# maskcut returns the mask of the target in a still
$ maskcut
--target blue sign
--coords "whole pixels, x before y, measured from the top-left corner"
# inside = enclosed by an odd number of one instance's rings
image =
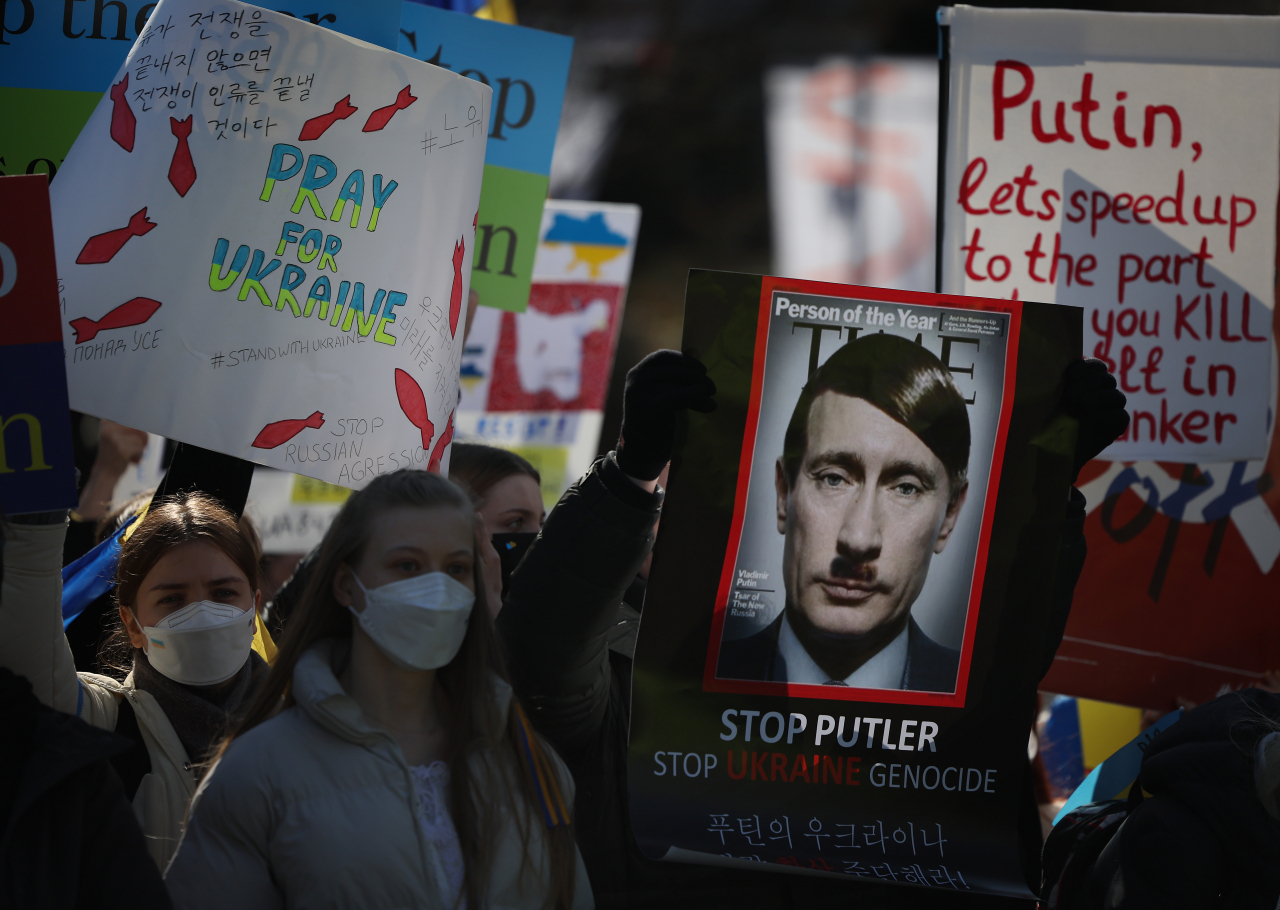
[[[7,345],[0,349],[0,504],[7,515],[74,507],[77,500],[63,346],[60,342]]]
[[[105,92],[138,37],[142,36],[156,3],[139,0],[0,0],[0,85],[7,87]],[[284,0],[276,14],[294,16],[394,51],[397,45],[401,0]],[[177,27],[188,28],[191,22],[174,23]]]
[[[1181,719],[1183,712],[1181,708],[1163,717],[1093,769],[1067,801],[1053,820],[1054,825],[1081,805],[1118,798],[1127,791],[1139,777],[1143,755],[1147,747],[1156,736]]]
[[[489,84],[493,91],[486,164],[549,176],[574,41],[566,36],[472,17],[412,2],[403,3],[399,52]]]

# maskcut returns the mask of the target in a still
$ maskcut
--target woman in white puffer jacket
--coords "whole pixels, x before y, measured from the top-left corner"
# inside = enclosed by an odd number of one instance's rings
[[[593,899],[568,818],[573,786],[565,767],[529,726],[505,679],[480,577],[477,522],[466,494],[436,474],[400,470],[353,494],[329,530],[301,602],[294,613],[267,682],[197,794],[185,836],[165,879],[180,909],[454,907],[589,909]]]

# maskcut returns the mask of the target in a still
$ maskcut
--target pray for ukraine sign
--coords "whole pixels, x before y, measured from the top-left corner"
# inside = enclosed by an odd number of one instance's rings
[[[270,466],[355,488],[399,467],[446,470],[457,402],[465,300],[473,260],[492,90],[481,83],[278,13],[230,0],[197,7],[191,0],[163,0],[88,121],[51,188],[59,272],[63,287],[63,341],[72,408]],[[448,129],[452,140],[444,148],[424,138]],[[170,71],[162,79],[154,67],[161,59]]]

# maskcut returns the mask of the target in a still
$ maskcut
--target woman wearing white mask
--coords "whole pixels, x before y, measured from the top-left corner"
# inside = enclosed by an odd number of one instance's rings
[[[267,664],[251,651],[259,602],[257,541],[215,500],[201,493],[186,493],[151,508],[121,548],[116,577],[121,627],[117,634],[128,658],[124,680],[75,671],[60,615],[62,542],[66,528],[65,513],[51,513],[49,524],[10,524],[5,530],[3,598],[0,602],[0,664],[28,678],[41,701],[98,727],[118,732],[135,742],[134,750],[114,760],[157,865],[163,870],[176,850],[185,814],[208,759],[237,711],[246,707],[253,692],[266,677]]]
[[[314,572],[292,617],[270,675],[197,795],[184,839],[165,879],[179,908],[363,907],[590,908],[591,892],[569,821],[572,782],[562,763],[532,731],[506,681],[485,599],[474,514],[466,494],[438,475],[402,470],[376,479],[349,499],[327,533]]]

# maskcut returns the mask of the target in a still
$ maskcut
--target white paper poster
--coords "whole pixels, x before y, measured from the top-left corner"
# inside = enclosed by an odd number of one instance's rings
[[[542,492],[548,511],[567,487],[588,469],[596,454],[608,385],[640,221],[640,209],[633,205],[551,200],[544,211],[528,309],[520,315],[479,307],[467,344],[461,368],[462,399],[458,411],[458,426],[462,439],[513,449],[533,463],[542,476]]]
[[[254,521],[259,532],[264,554],[304,553],[319,545],[325,533],[350,494],[348,489],[301,475],[291,474],[260,466],[255,469],[250,488],[246,512]]]
[[[1275,219],[1280,146],[1280,26],[1275,18],[1086,13],[1073,11],[987,10],[959,6],[950,17],[951,62],[942,290],[953,293],[1057,302],[1085,307],[1085,352],[1108,362],[1127,397],[1132,420],[1128,433],[1103,455],[1125,461],[1216,462],[1263,458],[1268,448],[1273,394],[1271,329],[1276,253]]]
[[[770,193],[777,274],[799,278],[928,292],[934,291],[938,78],[938,63],[932,59],[890,58],[850,59],[836,58],[814,67],[778,67],[768,71],[766,82]]]
[[[462,304],[467,296],[492,90],[473,80],[265,9],[227,0],[199,6],[190,0],[162,0],[51,186],[71,405],[78,410],[252,461],[353,488],[401,467],[446,469],[458,392]],[[423,144],[428,131],[450,137],[449,144]]]

